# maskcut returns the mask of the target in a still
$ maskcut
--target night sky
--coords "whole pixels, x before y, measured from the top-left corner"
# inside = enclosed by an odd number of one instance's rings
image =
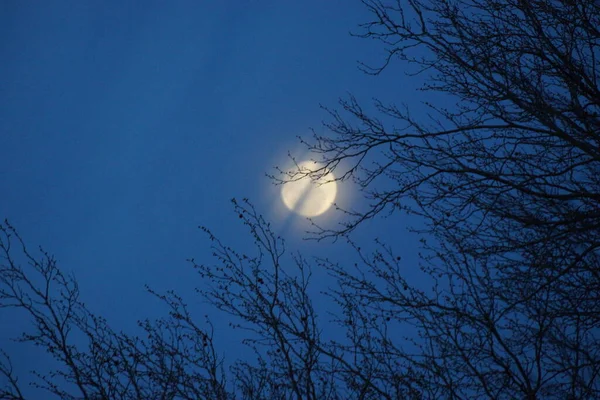
[[[220,330],[220,315],[210,312],[191,291],[203,283],[185,259],[211,263],[209,243],[197,226],[204,225],[236,249],[252,251],[252,241],[234,213],[229,199],[247,197],[287,240],[288,248],[349,262],[347,247],[342,243],[304,241],[307,222],[284,208],[278,190],[266,176],[276,165],[286,166],[288,150],[301,159],[308,159],[296,136],[310,136],[310,127],[323,134],[322,121],[329,117],[318,105],[335,107],[338,99],[351,93],[367,106],[373,97],[418,106],[420,80],[406,77],[401,69],[390,69],[380,76],[369,76],[358,70],[358,61],[376,64],[383,60],[384,50],[380,43],[350,36],[370,16],[360,1],[339,0],[283,1],[1,1],[0,6],[0,218],[7,218],[18,230],[33,251],[39,244],[56,256],[62,269],[75,275],[88,308],[106,317],[116,330],[132,331],[137,319],[161,315],[160,303],[145,292],[144,283],[159,291],[176,288],[200,314],[210,313]],[[414,256],[416,239],[407,234],[408,218],[398,214],[366,224],[353,236],[366,243],[378,236],[393,245],[408,261]],[[23,314],[0,309],[0,348],[8,349],[19,369],[39,369],[46,365],[38,351],[6,341],[27,327]],[[337,202],[360,209],[365,200],[351,183],[340,185]],[[221,331],[217,342],[232,362],[239,342],[236,332]],[[335,224],[341,217],[331,210],[317,218],[322,224]],[[315,293],[327,287],[324,278],[316,281]]]

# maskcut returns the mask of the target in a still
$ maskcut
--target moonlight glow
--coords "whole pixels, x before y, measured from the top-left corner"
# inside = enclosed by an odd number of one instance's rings
[[[282,185],[281,195],[283,201],[287,208],[301,215],[309,217],[317,216],[325,212],[332,205],[335,200],[337,191],[337,186],[334,180],[334,176],[331,172],[315,181],[311,181],[310,177],[305,177],[297,181],[289,182]],[[315,164],[309,160],[298,164],[301,171],[307,171],[313,169]]]

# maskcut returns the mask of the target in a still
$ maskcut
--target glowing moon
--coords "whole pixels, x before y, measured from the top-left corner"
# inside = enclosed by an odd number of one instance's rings
[[[309,217],[317,216],[328,210],[335,200],[337,192],[337,186],[334,180],[334,176],[331,172],[313,182],[309,177],[305,177],[299,180],[286,183],[282,185],[281,194],[282,199],[287,208],[301,215]],[[306,161],[298,164],[301,171],[314,170],[314,162]]]

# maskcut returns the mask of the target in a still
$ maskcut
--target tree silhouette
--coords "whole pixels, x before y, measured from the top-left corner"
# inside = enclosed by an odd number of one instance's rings
[[[343,210],[350,218],[335,229],[316,226],[316,238],[345,236],[379,213],[402,210],[419,215],[426,221],[424,270],[439,280],[433,294],[404,295],[400,270],[374,262],[367,268],[386,283],[385,290],[360,275],[352,275],[339,268],[350,305],[362,298],[372,307],[393,306],[397,315],[408,314],[423,331],[421,355],[408,358],[408,369],[420,364],[440,387],[439,397],[457,398],[597,398],[599,291],[600,141],[599,38],[600,6],[594,1],[517,0],[411,1],[363,1],[375,18],[363,25],[359,36],[378,40],[386,46],[387,56],[379,67],[362,66],[367,73],[378,75],[399,61],[427,78],[423,90],[440,94],[440,105],[425,103],[431,110],[429,120],[414,119],[408,107],[375,101],[376,115],[369,115],[354,97],[341,101],[342,111],[330,110],[329,133],[304,141],[323,168],[312,173],[300,171],[283,176],[283,181],[335,170],[340,180],[353,179],[371,202],[364,210]]]
[[[44,389],[61,399],[196,399],[201,398],[226,399],[221,362],[212,344],[213,334],[209,322],[203,330],[193,321],[183,300],[173,292],[162,295],[149,291],[165,302],[171,310],[167,318],[139,321],[140,332],[146,337],[133,336],[112,330],[104,319],[93,314],[79,299],[79,291],[75,278],[63,274],[52,255],[40,249],[40,257],[34,257],[14,228],[6,222],[0,228],[0,308],[17,308],[27,313],[32,323],[31,329],[18,338],[17,342],[29,342],[47,351],[55,360],[59,368],[46,374],[36,371],[36,379],[32,383],[35,387]],[[7,378],[7,386],[0,389],[0,399],[24,399],[23,392],[13,371],[9,355],[3,351],[0,360],[0,374]]]
[[[364,210],[342,209],[347,218],[337,227],[313,226],[316,239],[347,239],[357,258],[351,265],[285,252],[285,243],[248,201],[234,202],[234,210],[253,238],[257,254],[245,254],[232,249],[206,229],[216,260],[215,266],[191,262],[201,276],[200,296],[231,318],[232,329],[241,329],[258,360],[223,360],[214,346],[210,320],[199,324],[178,294],[150,292],[169,307],[170,314],[163,319],[140,321],[143,338],[115,331],[79,301],[76,280],[63,274],[48,253],[34,258],[10,224],[1,227],[0,307],[16,307],[28,313],[34,325],[19,340],[33,343],[48,351],[61,367],[37,378],[35,384],[64,399],[517,399],[600,399],[600,257],[600,89],[598,82],[600,51],[600,5],[594,0],[448,0],[364,1],[372,17],[356,36],[375,39],[384,45],[388,54],[379,67],[362,66],[365,72],[378,75],[400,64],[425,77],[423,89],[431,94],[429,120],[415,118],[408,107],[375,101],[375,112],[366,111],[354,97],[341,101],[341,110],[329,110],[328,132],[303,141],[323,168],[312,171],[301,170],[273,177],[281,183],[307,176],[316,179],[333,169],[339,180],[355,180],[370,203]],[[407,280],[411,268],[396,253],[392,237],[367,253],[350,236],[362,223],[383,213],[410,212],[421,217],[426,226],[414,233],[422,236],[423,250],[419,267],[432,279],[432,289],[422,290]],[[339,310],[328,323],[317,315],[309,293],[312,268],[325,268],[337,283],[326,293]],[[7,353],[2,353],[0,373],[8,379],[0,398],[23,399]],[[330,339],[328,329],[343,333],[344,339]],[[19,251],[26,267],[17,262],[14,253]]]

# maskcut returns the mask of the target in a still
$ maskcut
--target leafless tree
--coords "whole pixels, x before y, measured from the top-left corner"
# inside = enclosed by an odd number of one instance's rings
[[[430,94],[428,118],[417,117],[410,107],[376,101],[370,112],[353,97],[341,101],[341,110],[329,110],[328,132],[303,141],[323,167],[314,171],[295,171],[278,179],[283,182],[309,176],[315,178],[334,170],[339,180],[352,179],[370,202],[366,208],[341,210],[349,217],[339,227],[316,227],[316,238],[347,236],[365,221],[380,214],[402,210],[422,216],[427,228],[421,229],[425,250],[422,268],[437,281],[431,293],[412,291],[396,264],[382,254],[373,259],[365,256],[363,265],[353,274],[346,268],[326,263],[343,282],[339,296],[346,300],[346,307],[365,317],[373,310],[416,324],[423,336],[413,344],[422,350],[413,355],[387,347],[381,354],[395,354],[427,389],[437,388],[429,398],[598,398],[600,291],[600,85],[600,6],[597,1],[537,0],[410,0],[386,1],[364,0],[373,17],[356,36],[374,39],[385,46],[387,54],[380,66],[363,65],[364,72],[379,75],[400,65],[410,74],[424,77],[423,90]],[[377,332],[378,325],[372,325],[367,332]],[[376,349],[366,348],[365,357]]]
[[[0,308],[15,308],[26,313],[33,324],[15,341],[31,343],[50,354],[58,368],[46,374],[34,370],[37,379],[31,383],[61,399],[196,399],[201,398],[228,399],[222,368],[222,361],[213,347],[213,332],[210,324],[204,324],[206,328],[202,329],[195,323],[182,299],[174,293],[160,294],[150,291],[168,305],[169,315],[164,319],[139,321],[140,329],[145,338],[113,331],[104,319],[93,314],[80,300],[78,286],[74,278],[63,274],[52,255],[40,249],[40,256],[36,257],[29,251],[15,229],[7,222],[0,226]],[[9,355],[4,350],[0,359],[0,376],[6,379],[7,385],[0,389],[0,399],[24,399],[23,391],[14,373]]]
[[[356,365],[356,354],[346,353],[343,347],[321,337],[323,319],[319,320],[308,293],[312,273],[310,263],[298,253],[286,255],[284,242],[247,200],[240,204],[234,201],[234,209],[254,240],[256,254],[239,253],[215,237],[207,228],[203,228],[211,242],[216,264],[199,264],[189,259],[200,275],[198,294],[231,319],[230,328],[244,331],[244,342],[257,356],[256,361],[246,359],[232,360],[228,373],[214,346],[212,325],[208,319],[200,327],[181,297],[174,292],[160,294],[148,287],[149,292],[168,306],[168,318],[140,321],[141,337],[112,330],[106,321],[90,312],[80,300],[77,284],[73,277],[65,276],[52,256],[42,250],[38,258],[32,255],[14,228],[6,222],[0,226],[0,308],[12,307],[25,312],[34,324],[16,341],[32,343],[49,352],[56,362],[57,368],[46,374],[36,370],[33,385],[63,399],[315,399],[380,398],[376,396],[365,397],[368,393],[383,394],[387,393],[372,382],[374,371],[364,365]],[[2,352],[0,375],[8,382],[0,391],[0,399],[25,399],[7,352]]]
[[[169,318],[139,323],[148,339],[114,332],[104,320],[91,314],[79,300],[74,279],[64,277],[49,254],[37,261],[22,247],[32,271],[25,271],[13,258],[9,234],[23,244],[12,228],[3,226],[1,284],[2,306],[15,306],[27,312],[35,323],[32,333],[25,333],[20,340],[33,342],[53,355],[61,367],[48,375],[39,374],[35,384],[62,398],[113,399],[295,399],[588,398],[597,398],[598,352],[593,322],[554,314],[551,288],[538,291],[538,298],[517,300],[509,281],[497,279],[498,270],[461,254],[448,253],[427,270],[436,283],[428,293],[411,286],[401,259],[382,243],[374,253],[366,254],[356,246],[357,262],[352,266],[321,259],[308,261],[299,254],[286,257],[284,243],[249,203],[235,204],[235,210],[254,238],[257,254],[238,253],[205,229],[212,242],[216,265],[194,264],[201,276],[199,292],[209,302],[231,318],[231,328],[245,331],[245,343],[254,350],[258,361],[234,360],[228,374],[213,345],[209,321],[198,327],[182,299],[171,291],[164,296],[149,290],[169,306]],[[328,269],[339,285],[327,294],[339,309],[332,322],[319,317],[308,294],[313,264]],[[23,399],[16,377],[12,375],[10,360],[4,357],[0,371],[9,381],[0,398]],[[345,339],[331,339],[331,331],[344,332]],[[409,334],[411,326],[417,329],[418,335]]]

